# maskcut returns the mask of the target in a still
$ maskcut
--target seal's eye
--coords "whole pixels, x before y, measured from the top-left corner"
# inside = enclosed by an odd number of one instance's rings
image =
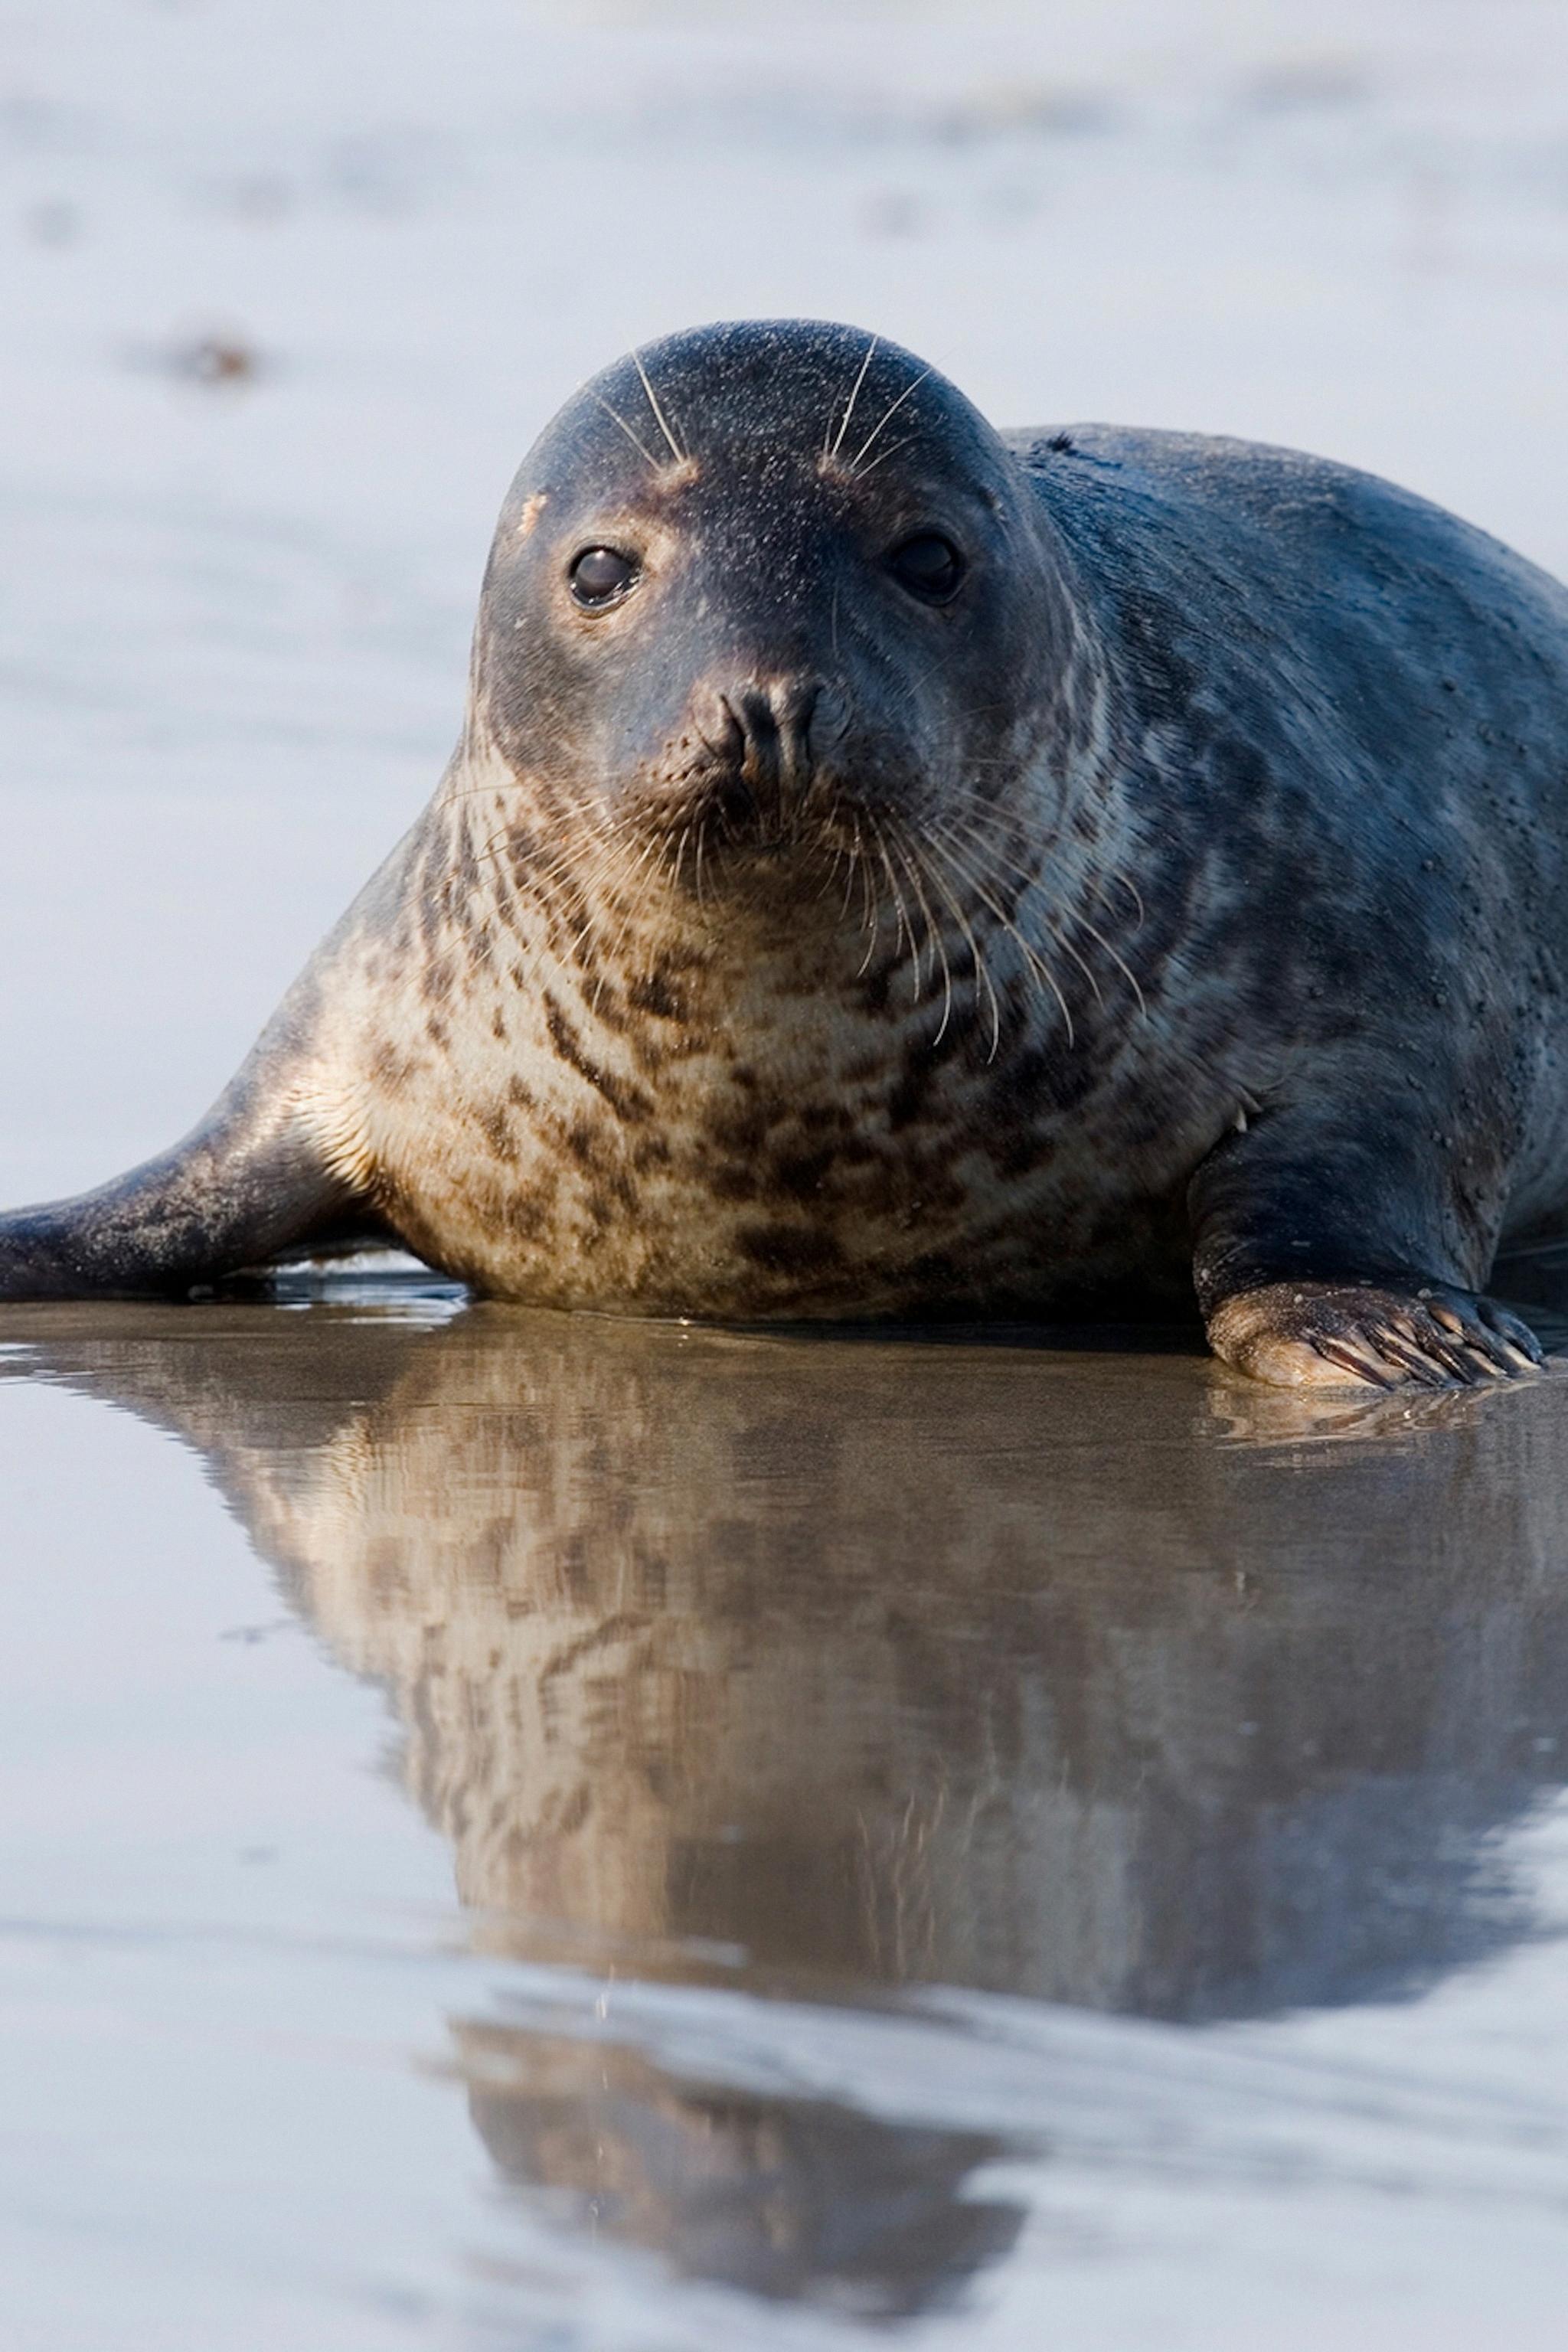
[[[608,546],[595,545],[582,551],[574,560],[569,575],[572,596],[580,606],[596,610],[621,600],[635,584],[640,573],[633,560]]]
[[[965,562],[957,548],[942,535],[933,532],[921,532],[902,542],[887,559],[888,567],[903,588],[924,602],[944,604],[955,593],[966,572]]]

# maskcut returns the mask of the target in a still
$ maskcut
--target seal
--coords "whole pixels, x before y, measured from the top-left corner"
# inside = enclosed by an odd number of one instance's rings
[[[237,1270],[381,1234],[486,1294],[560,1307],[723,1318],[1053,1317],[1196,1301],[1222,1359],[1284,1385],[1474,1381],[1523,1372],[1542,1356],[1527,1327],[1482,1294],[1500,1245],[1568,1228],[1568,593],[1477,530],[1388,484],[1314,457],[1233,441],[1102,427],[1000,434],[933,368],[852,328],[791,321],[727,323],[678,335],[615,364],[571,400],[528,455],[502,510],[483,585],[462,740],[429,808],[319,951],[217,1107],[180,1147],[95,1193],[0,1219],[0,1297],[188,1292]]]

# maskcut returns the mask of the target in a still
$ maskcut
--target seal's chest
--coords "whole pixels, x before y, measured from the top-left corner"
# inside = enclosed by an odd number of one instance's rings
[[[998,1091],[983,1062],[938,1064],[907,1051],[897,1032],[841,1039],[816,1069],[804,1055],[769,1063],[730,1045],[653,1066],[612,1060],[607,1045],[558,1021],[554,1053],[530,1063],[506,1085],[477,1090],[458,1116],[463,1137],[433,1179],[427,1147],[399,1205],[433,1255],[492,1292],[544,1304],[727,1317],[893,1312],[925,1297],[1016,1287],[1037,1227],[1043,1177],[1000,1131]]]
[[[597,1132],[587,1149],[608,1181],[563,1187],[563,1239],[577,1256],[583,1277],[596,1285],[605,1276],[629,1294],[698,1313],[757,1314],[868,1311],[897,1304],[910,1286],[912,1270],[939,1254],[966,1256],[979,1230],[996,1223],[995,1184],[984,1153],[971,1150],[956,1100],[932,1099],[919,1115],[894,1118],[884,1088],[868,1082],[771,1087],[742,1066],[724,1087],[668,1103],[663,1118],[612,1139]]]

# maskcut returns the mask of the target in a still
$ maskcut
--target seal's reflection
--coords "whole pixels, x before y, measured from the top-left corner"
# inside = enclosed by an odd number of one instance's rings
[[[385,1685],[404,1727],[408,1785],[453,1844],[458,1886],[487,1940],[524,1952],[584,1941],[626,1969],[700,1977],[727,1944],[758,1983],[854,1988],[934,1980],[1193,2021],[1409,1991],[1528,1928],[1496,1835],[1561,1775],[1559,1741],[1568,1735],[1568,1386],[1298,1417],[1289,1400],[1243,1393],[1188,1358],[742,1337],[472,1309],[439,1330],[345,1316],[217,1309],[33,1317],[44,1363],[192,1439],[299,1605],[347,1664]],[[921,2308],[1010,2238],[1017,2215],[961,2196],[984,2139],[897,2127],[818,2104],[694,2090],[641,2060],[488,2025],[458,2028],[476,2120],[504,2172],[594,2200],[600,2219],[697,2270],[776,2294],[845,2293],[885,2310]]]

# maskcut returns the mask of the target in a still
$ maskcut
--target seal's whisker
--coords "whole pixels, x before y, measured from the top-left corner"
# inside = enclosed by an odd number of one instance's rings
[[[1131,989],[1144,1017],[1148,1010],[1144,991],[1134,971],[1107,936],[1077,907],[1064,906],[1055,909],[1060,917],[1084,929],[1118,969]],[[962,831],[977,852],[984,845],[990,856],[993,872],[1008,874],[1027,890],[1034,889],[1044,895],[1045,877],[999,855],[990,844],[983,844],[973,823],[959,823]],[[1066,950],[1083,970],[1099,1002],[1105,1002],[1097,977],[1083,955],[1059,929],[1049,913],[1042,907],[1040,916],[1058,945]],[[1134,885],[1119,871],[1111,876],[1131,894],[1142,919],[1142,903]],[[958,788],[952,796],[973,803],[975,796]],[[1095,877],[1096,895],[1103,897]]]
[[[574,866],[563,859],[547,863],[535,871],[531,871],[528,877],[531,891],[536,894],[542,889],[554,898],[564,889],[576,887],[577,881]]]
[[[973,786],[953,785],[944,789],[944,804],[947,798],[966,803],[994,823],[1006,820],[1006,813],[1002,803],[990,793],[975,790]],[[1026,835],[1015,815],[1012,819],[1012,829],[1016,839],[1031,841],[1041,856],[1047,851],[1054,837],[1042,831]],[[1013,761],[1000,760],[991,764],[1012,767]]]
[[[675,435],[656,394],[639,352],[635,349],[631,354],[653,415],[678,463],[688,463],[688,454],[681,446]]]
[[[879,336],[872,335],[853,385],[837,436],[829,447],[825,432],[823,455],[825,458],[837,457],[848,427],[858,398],[879,343]],[[832,419],[830,412],[827,430],[831,432]]]
[[[1023,894],[1043,884],[1037,865],[1024,863],[1022,857],[1012,853],[1016,845],[1021,846],[1016,831],[1006,835],[1002,811],[979,799],[971,803],[982,818],[989,821],[984,826],[976,822],[974,815],[958,820],[974,847],[984,853],[994,880],[1008,879],[1016,883]]]
[[[906,938],[911,951],[914,948],[913,934],[909,923],[906,905],[889,856],[879,824],[873,817],[872,824],[877,847],[889,880],[894,901],[896,922],[894,950],[895,962],[903,960]],[[921,970],[919,957],[915,955],[914,992],[917,1002],[921,991]]]
[[[988,848],[999,849],[1003,844],[1022,850],[1026,845],[1026,839],[1016,824],[1004,808],[983,795],[960,788],[954,788],[943,796],[944,808],[951,803],[966,806],[973,813],[969,821],[982,830],[979,821],[984,821],[983,830]],[[1022,880],[1033,879],[1033,870],[1018,863],[1013,869]]]
[[[616,966],[623,947],[658,876],[667,845],[667,837],[657,834],[651,836],[626,876],[625,886],[628,891],[640,875],[643,878],[641,886],[624,902],[621,924],[601,957],[590,1003],[597,1011],[606,976]],[[645,874],[652,859],[652,868]]]
[[[932,866],[928,866],[929,877],[952,911],[956,923],[969,950],[975,980],[976,1000],[983,989],[989,1002],[991,1015],[991,1042],[986,1061],[994,1061],[999,1047],[1000,1025],[999,1004],[979,940],[962,904],[946,880]]]
[[[916,935],[912,913],[909,924],[913,970],[913,992],[916,1002],[924,994],[924,966],[925,951],[931,944],[928,923],[923,940]],[[907,863],[902,854],[896,830],[890,852],[910,879]],[[931,961],[934,973],[935,957],[933,952]],[[888,855],[888,845],[884,843],[884,855]]]
[[[890,445],[868,464],[856,469],[857,478],[862,478],[908,446],[916,436],[906,436]]]
[[[926,989],[926,969],[920,947],[920,940],[914,934],[914,921],[889,858],[889,847],[880,828],[877,832],[877,849],[893,890],[893,899],[898,907],[898,935],[893,942],[893,952],[900,956],[902,951],[902,940],[910,940],[910,961],[914,968],[914,998],[918,1003]]]
[[[1134,883],[1119,868],[1107,868],[1106,878],[1126,891],[1132,900],[1135,910],[1135,928],[1142,929],[1146,919],[1146,912],[1143,900]]]
[[[623,840],[605,837],[595,841],[583,872],[583,879],[585,889],[598,892],[606,882],[616,880],[623,871],[626,845]],[[637,854],[632,871],[638,871],[647,853],[646,845]]]
[[[613,966],[618,963],[628,939],[635,944],[637,927],[649,901],[662,882],[668,879],[668,855],[670,838],[667,834],[657,837],[657,852],[634,898],[610,951],[610,961]]]
[[[857,824],[854,843],[847,848],[844,895],[839,912],[840,922],[847,919],[856,877],[858,856],[859,841],[858,826]]]
[[[628,880],[641,870],[648,857],[650,847],[667,848],[669,837],[667,830],[656,829],[636,856],[627,873],[624,861],[628,844],[635,849],[644,831],[644,820],[635,810],[614,818],[593,833],[581,877],[585,893],[599,893],[607,881]]]
[[[830,859],[822,882],[815,895],[816,901],[819,902],[829,896],[836,887],[840,868],[844,863],[847,853],[844,845],[840,841],[832,845]]]
[[[493,836],[474,850],[475,864],[500,866],[504,856],[510,857],[514,880],[520,865],[525,866],[532,846],[531,839],[520,844],[510,830]],[[531,887],[549,878],[562,862],[559,853],[557,858],[549,860],[540,868],[528,868],[528,879]]]
[[[976,791],[973,786],[953,782],[944,785],[944,798],[950,793],[952,797],[966,800],[993,814],[1000,814],[998,803],[993,793]],[[1010,766],[1015,763],[1003,756],[994,760],[979,760],[970,762],[975,766]]]
[[[962,787],[954,787],[943,799],[965,803],[973,814],[966,821],[968,829],[996,860],[999,871],[1005,870],[1026,888],[1045,887],[1045,874],[1055,843],[1055,836],[1043,834],[1026,835],[1015,822],[1009,826],[1005,811],[990,798]],[[1011,852],[1033,848],[1035,861],[1027,865]],[[987,820],[984,827],[976,822],[976,817]]]
[[[574,956],[595,927],[595,917],[588,901],[584,877],[575,856],[563,852],[529,875],[525,898],[548,927],[558,921],[566,926],[581,916],[568,951]],[[531,979],[546,954],[560,954],[553,930],[532,922],[527,928],[527,935],[518,940],[523,957],[519,970],[523,977]]]
[[[934,371],[929,365],[920,373],[891,403],[855,455],[848,462],[848,469],[853,474],[859,471],[863,460],[892,416]]]
[[[963,717],[973,717],[986,715],[997,709],[1011,709],[1015,708],[1013,702],[1005,697],[987,703],[979,705],[955,705],[955,715]]]
[[[1118,968],[1133,992],[1141,1016],[1147,1018],[1148,1007],[1143,990],[1135,973],[1115,948],[1084,915],[1076,909],[1069,909],[1070,919],[1085,929]]]
[[[1084,974],[1097,1002],[1103,1005],[1103,994],[1097,976],[1080,951],[1061,932],[1042,905],[1036,910],[1056,945],[1073,959]],[[990,847],[972,825],[955,819],[950,828],[953,838],[963,840],[978,856],[984,857]],[[1022,897],[1033,890],[1044,897],[1044,887],[1040,877],[1021,867],[1013,867],[1013,875],[1022,885]],[[1005,877],[1005,863],[993,859],[989,877],[995,881]]]
[[[564,838],[556,841],[552,854],[557,858],[574,857],[585,850],[591,855],[633,829],[639,820],[630,813],[602,826],[593,820],[570,826]],[[473,851],[477,859],[495,859],[500,853],[501,844],[531,853],[537,845],[537,836],[525,819],[520,819],[495,831]],[[520,834],[526,837],[520,844],[517,838]]]
[[[862,922],[867,939],[867,948],[855,977],[863,978],[874,960],[880,934],[881,923],[880,909],[877,903],[874,883],[874,876],[869,858],[865,856],[860,823],[857,818],[855,825],[855,856],[860,871],[862,885]]]
[[[649,449],[624,417],[606,401],[595,392],[589,394],[620,428],[626,437],[643,457],[652,470],[658,472],[658,463]]]
[[[1069,1050],[1076,1042],[1076,1031],[1066,998],[1051,969],[980,880],[960,857],[944,828],[938,828],[943,846],[939,847],[934,837],[929,845],[943,857],[1017,945],[1025,959],[1026,968],[1048,987],[1061,1010]]]
[[[602,803],[591,814],[588,822],[588,830],[600,840],[608,843],[646,823],[645,813],[636,807],[613,807]]]
[[[934,919],[921,882],[921,861],[919,845],[904,834],[900,853],[906,866],[936,958],[940,962],[943,985],[942,1017],[931,1043],[940,1045],[948,1029],[952,1009],[952,984],[951,969],[941,926]]]
[[[674,892],[679,891],[687,848],[691,832],[691,824],[689,820],[681,829],[678,837],[675,858],[671,875],[671,887]]]

